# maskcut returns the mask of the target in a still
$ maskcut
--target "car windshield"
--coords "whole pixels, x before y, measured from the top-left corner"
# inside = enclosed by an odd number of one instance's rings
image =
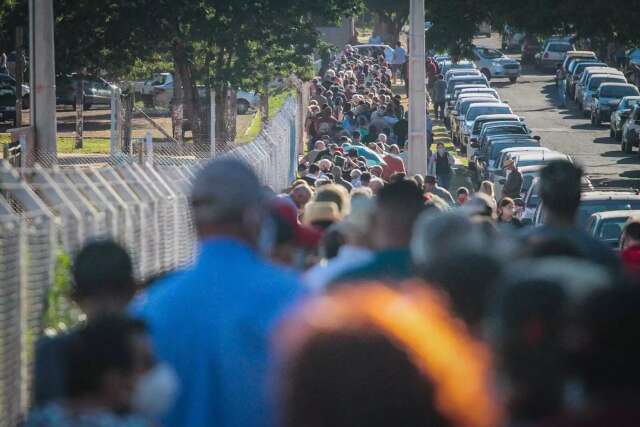
[[[531,159],[526,159],[520,160],[519,159],[517,163],[518,167],[522,167],[538,165],[546,164],[554,160],[558,160],[558,158],[529,158]]]
[[[600,212],[623,210],[633,210],[640,209],[640,200],[632,199],[633,200],[625,199],[621,199],[619,200],[587,200],[582,202],[578,210],[578,225],[582,228],[584,228],[590,216],[595,213]]]
[[[538,206],[539,202],[539,196],[538,192],[539,188],[539,184],[537,181],[532,188],[530,190],[529,197],[527,201],[526,202],[526,206],[529,208],[534,208]]]
[[[575,67],[573,71],[574,74],[579,74],[583,72],[587,67],[601,66],[605,66],[606,64],[601,63],[583,62],[582,63],[578,63]]]
[[[533,182],[536,176],[537,175],[531,174],[526,174],[523,176],[522,193],[525,193],[530,189]]]
[[[638,99],[628,99],[621,103],[619,108],[622,110],[633,108],[633,106],[637,105],[640,100]]]
[[[521,126],[514,126],[504,127],[500,126],[500,127],[491,128],[487,129],[485,134],[489,136],[490,135],[523,135],[527,134],[526,129]]]
[[[606,86],[601,88],[600,92],[600,96],[604,97],[615,98],[622,98],[626,96],[636,96],[640,94],[635,86]]]
[[[533,144],[529,144],[520,142],[507,142],[503,143],[496,143],[492,144],[490,150],[489,159],[496,160],[502,151],[508,148],[517,147],[521,147],[530,146]]]
[[[600,223],[599,228],[595,237],[598,239],[616,244],[619,242],[622,232],[628,218],[624,217],[622,218],[611,218],[605,219]]]
[[[476,107],[474,106],[467,111],[466,119],[470,121],[473,120],[479,116],[483,115],[504,114],[511,114],[511,108],[507,106],[488,106]]]
[[[609,82],[625,82],[625,79],[622,77],[618,77],[608,76],[606,77],[593,77],[590,81],[589,86],[589,90],[593,91],[598,89],[602,83]]]
[[[467,84],[482,84],[486,86],[486,82],[487,81],[482,78],[473,78],[475,79],[456,80],[454,79],[449,81],[448,86],[448,92],[451,93],[454,91],[455,87],[460,85]]]
[[[553,52],[563,53],[568,51],[571,50],[571,45],[567,43],[551,43],[549,46],[548,51]]]
[[[517,119],[505,119],[503,118],[499,119],[494,119],[476,120],[473,129],[473,133],[476,134],[480,131],[481,127],[486,123],[492,122],[495,121],[517,121]]]
[[[485,58],[490,59],[494,59],[501,58],[505,55],[503,53],[499,51],[494,49],[484,48],[478,48],[477,51],[479,55]]]
[[[469,109],[473,104],[479,102],[476,100],[472,101],[462,103],[462,107],[460,113],[461,114],[466,114]],[[483,102],[490,102],[492,101],[485,100],[480,101]],[[496,103],[498,102],[496,99]]]

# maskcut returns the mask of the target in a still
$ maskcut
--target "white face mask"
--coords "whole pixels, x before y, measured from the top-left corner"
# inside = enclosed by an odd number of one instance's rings
[[[151,418],[157,418],[165,414],[171,407],[174,403],[178,392],[179,382],[176,374],[172,368],[165,364],[158,363],[138,380],[131,401],[132,407],[135,412]]]

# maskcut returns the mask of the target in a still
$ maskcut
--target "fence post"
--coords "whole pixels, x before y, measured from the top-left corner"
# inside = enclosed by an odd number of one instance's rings
[[[209,138],[211,141],[211,158],[214,159],[216,158],[216,91],[211,87],[209,94]]]
[[[16,63],[15,68],[16,90],[16,114],[15,127],[21,127],[22,125],[23,94],[22,90],[24,67],[24,56],[23,52],[24,44],[24,27],[16,27]]]
[[[76,105],[76,125],[75,148],[80,150],[83,146],[83,121],[84,99],[84,79],[81,78],[78,83],[76,87],[75,101]]]
[[[121,151],[121,147],[119,139],[119,125],[120,117],[119,113],[120,105],[120,100],[121,92],[120,88],[115,88],[117,89],[112,90],[111,101],[111,115],[110,138],[110,154],[113,155],[117,152]]]
[[[147,131],[145,136],[144,145],[144,150],[146,161],[145,159],[145,164],[150,167],[153,167],[154,159],[153,144],[153,140],[151,131]]]

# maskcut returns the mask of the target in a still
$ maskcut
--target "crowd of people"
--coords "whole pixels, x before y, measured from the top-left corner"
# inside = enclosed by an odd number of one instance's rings
[[[323,114],[310,118],[310,129],[315,129],[311,148],[301,161],[297,179],[286,190],[265,188],[250,166],[237,159],[219,158],[207,165],[194,180],[190,201],[199,243],[198,260],[186,270],[169,273],[142,286],[135,282],[130,256],[115,242],[89,242],[74,261],[72,298],[87,316],[87,322],[67,334],[41,340],[37,347],[33,407],[25,426],[155,426],[406,427],[601,426],[635,427],[640,424],[640,343],[633,332],[640,324],[640,220],[632,219],[625,227],[619,254],[579,229],[575,221],[581,195],[581,167],[565,161],[552,161],[540,172],[540,195],[545,211],[545,225],[527,229],[519,224],[522,202],[503,194],[498,201],[489,181],[477,190],[460,187],[453,197],[445,186],[450,159],[437,146],[429,176],[410,175],[404,170],[397,132],[381,123],[405,114],[385,83],[390,77],[383,63],[360,58],[348,48],[316,84],[316,106]],[[365,132],[339,124],[343,116],[366,121]]]

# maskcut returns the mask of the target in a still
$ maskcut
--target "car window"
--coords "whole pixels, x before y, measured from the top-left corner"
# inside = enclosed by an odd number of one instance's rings
[[[507,106],[485,106],[481,107],[472,107],[467,111],[466,120],[474,120],[479,116],[483,115],[504,114],[511,114],[512,112],[511,108]]]
[[[579,227],[584,227],[589,217],[594,213],[621,210],[633,210],[640,209],[640,200],[634,200],[623,199],[619,200],[587,200],[582,202],[579,207],[577,220]]]
[[[526,206],[529,208],[535,208],[539,203],[539,196],[538,192],[539,188],[539,181],[538,181],[534,183],[528,194],[528,198],[526,202]]]
[[[494,49],[484,48],[477,48],[476,51],[481,57],[489,59],[494,59],[501,58],[505,55],[503,53],[499,51]]]
[[[638,89],[634,86],[603,86],[600,91],[600,96],[605,97],[617,98],[621,98],[627,96],[635,96],[639,95]]]
[[[628,218],[611,218],[609,219],[604,219],[600,224],[599,229],[597,233],[596,238],[600,240],[612,242],[619,242],[622,232],[624,226]]]
[[[626,82],[626,79],[623,77],[607,76],[609,77],[593,77],[590,81],[588,86],[589,90],[593,91],[599,88],[602,83],[609,82]]]
[[[566,43],[551,43],[549,46],[548,51],[553,52],[560,53],[564,53],[570,50],[571,50],[571,45]]]
[[[518,126],[519,127],[512,126],[508,127],[501,127],[491,128],[487,130],[486,135],[499,135],[503,134],[516,135],[523,135],[527,134],[526,128]]]

